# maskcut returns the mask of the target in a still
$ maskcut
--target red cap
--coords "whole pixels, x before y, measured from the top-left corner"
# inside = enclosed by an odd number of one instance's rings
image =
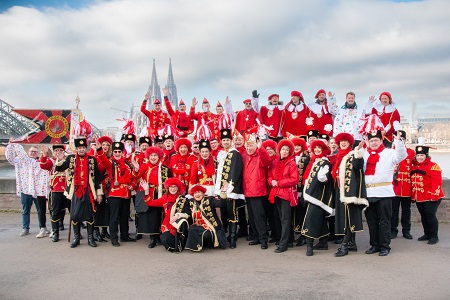
[[[164,154],[162,150],[159,147],[153,146],[151,147],[150,147],[146,150],[145,155],[147,158],[151,155],[150,154],[156,153],[160,159],[164,156]]]
[[[156,98],[153,103],[154,105],[159,104],[161,104],[161,101],[160,100]]]
[[[274,149],[272,150],[276,150],[277,146],[277,143],[273,140],[269,139],[267,140],[262,143],[262,146],[264,149],[269,148],[267,147]]]
[[[381,97],[384,95],[388,97],[389,98],[389,102],[391,105],[392,101],[392,97],[390,93],[388,92],[382,92],[380,95],[379,99],[381,100]]]
[[[178,139],[175,143],[175,150],[178,152],[180,146],[185,145],[187,146],[188,150],[189,151],[190,151],[192,146],[192,142],[189,139],[185,138],[180,138],[182,139]]]
[[[202,104],[209,104],[209,102],[205,97],[202,102]]]
[[[298,97],[303,101],[304,99],[303,100],[303,96],[299,91],[295,91],[295,90],[291,92],[291,97],[297,96]]]
[[[315,96],[315,98],[318,98],[319,94],[323,93],[326,94],[326,91],[323,89],[319,89],[321,90],[318,90]]]
[[[274,97],[278,97],[279,99],[279,95],[277,94],[271,94],[268,98],[268,100],[270,100]]]
[[[312,142],[310,146],[311,152],[312,154],[315,147],[319,147],[322,148],[323,155],[329,155],[331,151],[330,150],[326,144],[322,140],[318,139],[313,141]]]
[[[106,142],[110,144],[111,146],[113,142],[112,139],[108,136],[100,136],[102,137],[98,138],[98,141],[101,145],[104,142]]]
[[[218,100],[216,107],[224,107],[222,105]]]
[[[341,132],[343,133],[339,133],[335,138],[335,141],[338,146],[340,142],[345,140],[348,141],[352,146],[354,143],[354,137],[350,134],[345,132]]]
[[[247,99],[243,100],[244,105],[246,103],[251,103],[251,99]]]
[[[164,186],[167,190],[171,185],[176,185],[178,188],[178,193],[180,194],[184,193],[185,187],[183,183],[177,178],[169,178],[164,182]]]
[[[290,140],[284,139],[280,141],[277,146],[277,153],[280,154],[280,151],[283,146],[288,146],[290,151],[289,152],[289,156],[292,156],[294,153],[294,145]]]
[[[193,196],[196,191],[201,191],[204,195],[206,192],[206,188],[201,185],[197,184],[197,185],[192,186],[190,190],[189,189],[189,194]]]
[[[291,140],[295,147],[296,146],[300,146],[302,147],[302,151],[304,151],[308,149],[307,143],[306,142],[303,138],[295,137],[291,139]]]
[[[181,98],[179,105],[179,106],[184,105],[186,104],[184,102]]]

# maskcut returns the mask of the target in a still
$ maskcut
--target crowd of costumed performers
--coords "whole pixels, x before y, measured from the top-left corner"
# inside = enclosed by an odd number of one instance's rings
[[[41,146],[41,155],[38,147],[31,147],[27,154],[21,145],[11,140],[6,150],[7,160],[16,167],[18,193],[23,207],[21,237],[29,234],[31,205],[36,204],[40,229],[37,238],[48,236],[57,243],[64,226],[64,217],[68,208],[73,232],[70,247],[75,248],[81,244],[81,228],[87,227],[87,244],[92,247],[108,240],[113,247],[146,238],[150,249],[161,245],[170,252],[179,253],[185,250],[201,251],[205,248],[236,248],[245,238],[250,245],[266,250],[271,244],[275,253],[282,253],[295,246],[304,246],[307,256],[313,256],[315,251],[328,250],[330,242],[339,245],[334,255],[340,257],[358,251],[356,233],[364,230],[363,213],[367,222],[370,240],[365,253],[386,256],[391,252],[391,240],[398,236],[400,222],[402,237],[411,241],[411,204],[415,202],[421,217],[424,234],[417,239],[432,245],[439,241],[437,211],[443,196],[441,168],[430,158],[430,147],[423,145],[410,149],[405,146],[406,132],[401,130],[399,113],[389,92],[382,92],[377,100],[372,96],[365,105],[357,105],[354,92],[347,92],[344,103],[338,105],[334,94],[321,89],[316,93],[314,101],[307,105],[300,91],[292,91],[288,103],[282,106],[278,94],[270,94],[267,105],[260,105],[259,93],[255,90],[250,98],[243,100],[244,110],[234,112],[228,96],[223,107],[219,101],[213,114],[209,100],[203,98],[201,111],[197,112],[195,97],[189,112],[182,99],[176,111],[170,104],[167,90],[163,89],[166,111],[162,111],[162,102],[158,99],[153,101],[153,109],[148,109],[148,94],[142,102],[141,111],[148,119],[148,123],[137,136],[133,122],[127,119],[120,140],[107,136],[93,137],[89,122],[83,121],[77,125],[74,152],[64,145]],[[51,231],[46,229],[46,208],[50,209]],[[135,219],[129,221],[133,209]]]

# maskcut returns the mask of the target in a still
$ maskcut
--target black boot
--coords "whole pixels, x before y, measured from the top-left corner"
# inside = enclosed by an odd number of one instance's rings
[[[72,248],[74,248],[80,245],[80,222],[78,222],[77,221],[76,226],[74,222],[73,225],[74,239],[70,246]]]
[[[306,242],[307,248],[306,255],[309,256],[313,256],[313,244],[314,240],[311,238],[306,238]]]
[[[107,230],[107,227],[102,227],[101,232],[101,237],[104,238],[111,239],[111,238]]]
[[[99,228],[94,228],[93,235],[95,241],[100,242],[106,242],[106,240],[100,235]]]
[[[156,246],[157,242],[157,241],[156,237],[152,236],[150,236],[150,242],[148,246],[148,248],[154,248]]]
[[[306,244],[306,241],[305,236],[301,235],[298,239],[296,245],[297,246],[302,246]]]
[[[337,257],[341,257],[347,255],[348,255],[348,245],[347,243],[343,243],[339,249],[338,247],[338,251],[334,254],[336,258]]]
[[[328,250],[328,237],[324,237],[320,238],[318,243],[317,244],[313,246],[315,250]]]
[[[59,240],[59,222],[57,221],[55,222],[51,221],[52,231],[52,241],[54,242],[58,242]]]
[[[357,246],[355,240],[355,233],[352,233],[350,241],[348,243],[348,251],[357,252]]]
[[[231,249],[235,249],[236,247],[236,242],[237,238],[236,231],[237,223],[235,222],[230,222],[229,225],[230,247]]]
[[[89,246],[93,247],[97,247],[97,245],[94,239],[93,232],[94,232],[94,228],[93,224],[89,224],[89,222],[87,222],[87,228],[88,238],[88,242]]]
[[[64,220],[66,212],[65,208],[64,210],[61,210],[60,218],[59,223],[59,231],[64,231],[65,229],[64,224]]]

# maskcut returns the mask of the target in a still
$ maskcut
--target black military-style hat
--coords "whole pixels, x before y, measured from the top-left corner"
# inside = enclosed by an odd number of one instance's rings
[[[309,130],[307,135],[309,139],[309,137],[314,137],[318,138],[319,137],[319,133],[318,130],[312,129],[313,130]]]
[[[139,140],[139,145],[144,144],[142,143],[147,143],[150,147],[151,145],[151,139],[148,137],[140,137]]]
[[[424,154],[428,156],[430,147],[426,146],[416,146],[415,151],[417,156],[417,154]]]
[[[58,145],[52,145],[52,150],[60,149],[65,150],[65,146],[61,144],[56,144]]]
[[[163,137],[163,141],[170,140],[174,141],[175,140],[173,135],[171,135],[166,133]]]
[[[83,137],[84,138],[76,138],[74,139],[74,143],[75,147],[86,147],[88,146],[87,139]]]
[[[233,139],[231,132],[231,129],[224,128],[220,130],[220,137],[221,141],[223,139],[229,138],[227,139]]]
[[[112,145],[112,151],[117,150],[123,151],[124,149],[124,144],[121,142],[114,142]]]
[[[330,138],[328,134],[320,134],[319,138],[322,139],[329,141]]]
[[[154,144],[161,143],[164,141],[162,137],[158,135],[156,136],[155,136],[154,140]]]
[[[373,138],[379,138],[381,141],[383,137],[382,134],[383,133],[379,130],[374,130],[370,132],[367,135],[368,140],[372,139]]]
[[[125,141],[131,141],[136,142],[136,136],[133,134],[126,134],[124,138]]]
[[[202,150],[200,149],[205,148],[211,150],[211,148],[209,140],[203,139],[202,138],[199,142],[199,149]]]

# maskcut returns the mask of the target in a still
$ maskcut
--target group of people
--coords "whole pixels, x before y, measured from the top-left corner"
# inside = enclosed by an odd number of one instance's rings
[[[284,107],[279,102],[279,95],[273,94],[268,97],[269,105],[259,107],[259,93],[253,90],[251,99],[244,100],[245,110],[233,112],[230,99],[226,98],[225,109],[218,103],[217,114],[210,112],[209,102],[204,98],[201,112],[195,113],[196,98],[188,114],[183,100],[176,111],[171,108],[166,89],[162,89],[168,114],[161,110],[161,100],[155,99],[153,110],[147,110],[148,94],[140,109],[148,118],[148,128],[139,138],[132,132],[124,134],[119,142],[106,135],[96,139],[80,136],[74,139],[75,152],[70,154],[63,145],[52,145],[52,151],[42,146],[41,156],[35,146],[26,154],[21,145],[10,142],[6,152],[7,159],[16,166],[17,188],[23,207],[22,236],[29,233],[29,212],[33,201],[37,206],[41,231],[38,238],[50,234],[54,243],[59,240],[60,220],[68,207],[73,231],[72,249],[80,244],[82,225],[86,222],[88,243],[92,248],[107,238],[115,248],[122,242],[133,242],[145,236],[150,236],[149,249],[161,244],[169,251],[178,253],[186,249],[199,252],[205,247],[236,248],[238,237],[246,236],[250,245],[260,245],[261,249],[268,249],[269,243],[276,243],[275,253],[286,252],[289,247],[306,245],[306,255],[312,256],[315,250],[327,250],[330,239],[340,246],[335,256],[344,256],[357,249],[355,233],[363,230],[363,211],[368,224],[371,247],[364,253],[384,256],[389,255],[391,239],[397,236],[400,204],[402,208],[402,233],[405,238],[411,239],[411,202],[417,202],[425,234],[418,239],[435,245],[438,241],[437,209],[443,196],[441,169],[430,159],[428,146],[417,146],[415,151],[405,147],[406,132],[400,129],[400,116],[389,92],[382,92],[378,100],[371,96],[364,109],[357,106],[354,92],[347,93],[345,103],[338,107],[333,93],[318,90],[315,103],[306,105],[300,92],[292,90],[290,102]],[[136,238],[129,237],[129,223],[131,202],[135,210]],[[48,196],[51,215],[52,232],[45,227],[46,200]]]

